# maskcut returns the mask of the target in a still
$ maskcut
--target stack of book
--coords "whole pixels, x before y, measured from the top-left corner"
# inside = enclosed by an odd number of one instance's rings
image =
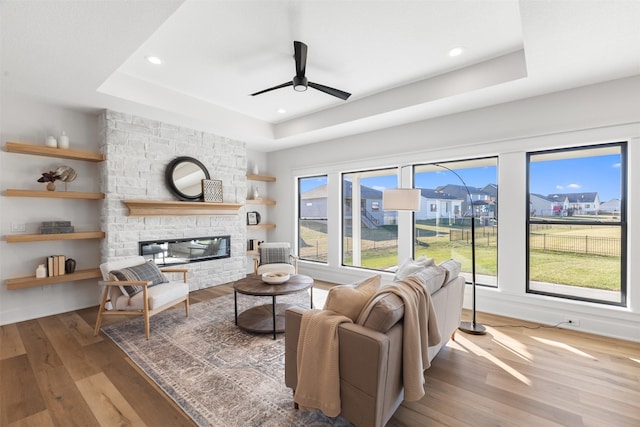
[[[65,265],[66,257],[63,255],[53,255],[47,257],[47,264],[46,262],[47,270],[47,274],[49,277],[56,276],[60,276],[65,274]]]
[[[40,228],[40,234],[47,234],[70,233],[74,233],[74,227],[72,226],[70,221],[42,221]]]

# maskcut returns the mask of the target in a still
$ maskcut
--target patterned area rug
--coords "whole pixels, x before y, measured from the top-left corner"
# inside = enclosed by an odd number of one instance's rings
[[[279,334],[275,341],[270,334],[253,334],[239,329],[235,324],[233,294],[191,305],[190,316],[185,318],[183,305],[158,314],[151,319],[151,334],[149,342],[145,338],[142,318],[138,318],[101,328],[109,337],[200,426],[276,427],[289,426],[351,426],[343,418],[328,418],[319,412],[298,411],[294,409],[292,391],[284,385],[284,334]],[[305,307],[309,307],[309,295],[304,293],[278,297],[278,303],[293,303]],[[253,305],[266,304],[271,299],[238,295],[239,312]],[[321,308],[324,303],[325,291],[314,289],[314,305]]]

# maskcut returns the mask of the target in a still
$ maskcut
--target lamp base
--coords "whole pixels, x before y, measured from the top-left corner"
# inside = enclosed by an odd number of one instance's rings
[[[482,335],[486,334],[486,330],[484,326],[480,324],[476,323],[468,322],[461,322],[458,328],[460,330],[463,332],[470,334],[477,335]]]

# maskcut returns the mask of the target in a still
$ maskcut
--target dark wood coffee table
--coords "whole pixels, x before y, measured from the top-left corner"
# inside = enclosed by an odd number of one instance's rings
[[[283,332],[285,327],[284,311],[293,304],[276,304],[276,296],[298,293],[310,289],[310,307],[313,308],[313,279],[308,276],[298,274],[294,275],[286,282],[282,284],[268,284],[262,281],[261,276],[252,274],[234,283],[235,324],[245,330],[257,333],[273,333],[273,340],[277,339],[275,334]],[[272,298],[272,303],[250,308],[238,314],[237,293],[254,296],[267,296]]]

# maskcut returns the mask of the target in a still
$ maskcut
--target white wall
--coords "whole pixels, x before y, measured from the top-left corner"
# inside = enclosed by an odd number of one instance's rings
[[[44,145],[45,136],[52,134],[57,137],[63,129],[70,136],[70,148],[88,151],[98,152],[98,131],[96,115],[51,105],[23,97],[14,97],[4,92],[1,101],[1,112],[0,142],[10,141]],[[7,290],[3,283],[0,287],[0,325],[95,305],[97,304],[97,288],[95,279],[16,290]],[[3,237],[11,233],[11,224],[25,224],[27,234],[38,233],[39,223],[44,220],[70,220],[78,231],[98,231],[101,201],[30,198],[1,196],[0,201],[0,233]],[[100,182],[98,168],[95,163],[12,153],[0,151],[0,189],[25,189],[44,190],[44,184],[36,182],[42,173],[64,165],[71,166],[77,173],[77,179],[68,185],[70,191],[100,192]],[[100,259],[98,240],[61,241],[7,244],[3,239],[0,243],[0,279],[33,276],[37,266],[48,255],[63,254],[76,260],[78,270],[98,266]],[[57,181],[57,191],[63,191],[64,185]]]
[[[340,173],[345,171],[499,155],[499,192],[500,208],[498,268],[498,289],[478,287],[476,307],[480,310],[550,324],[561,322],[568,316],[581,320],[580,330],[640,341],[640,267],[631,262],[640,252],[640,223],[633,218],[640,218],[640,192],[635,182],[640,181],[640,92],[640,77],[634,77],[462,113],[383,130],[271,153],[267,156],[270,169],[277,172],[278,183],[274,188],[274,196],[279,202],[274,211],[279,223],[272,239],[296,242],[296,200],[295,177],[328,173],[330,243],[328,265],[300,262],[300,270],[317,278],[345,284],[372,273],[340,266],[340,217],[338,197]],[[526,178],[525,155],[527,151],[616,141],[629,140],[628,260],[628,307],[624,308],[525,294],[525,206]],[[407,232],[400,239],[400,253],[408,253],[411,242]],[[465,306],[470,307],[470,289],[466,289]]]

